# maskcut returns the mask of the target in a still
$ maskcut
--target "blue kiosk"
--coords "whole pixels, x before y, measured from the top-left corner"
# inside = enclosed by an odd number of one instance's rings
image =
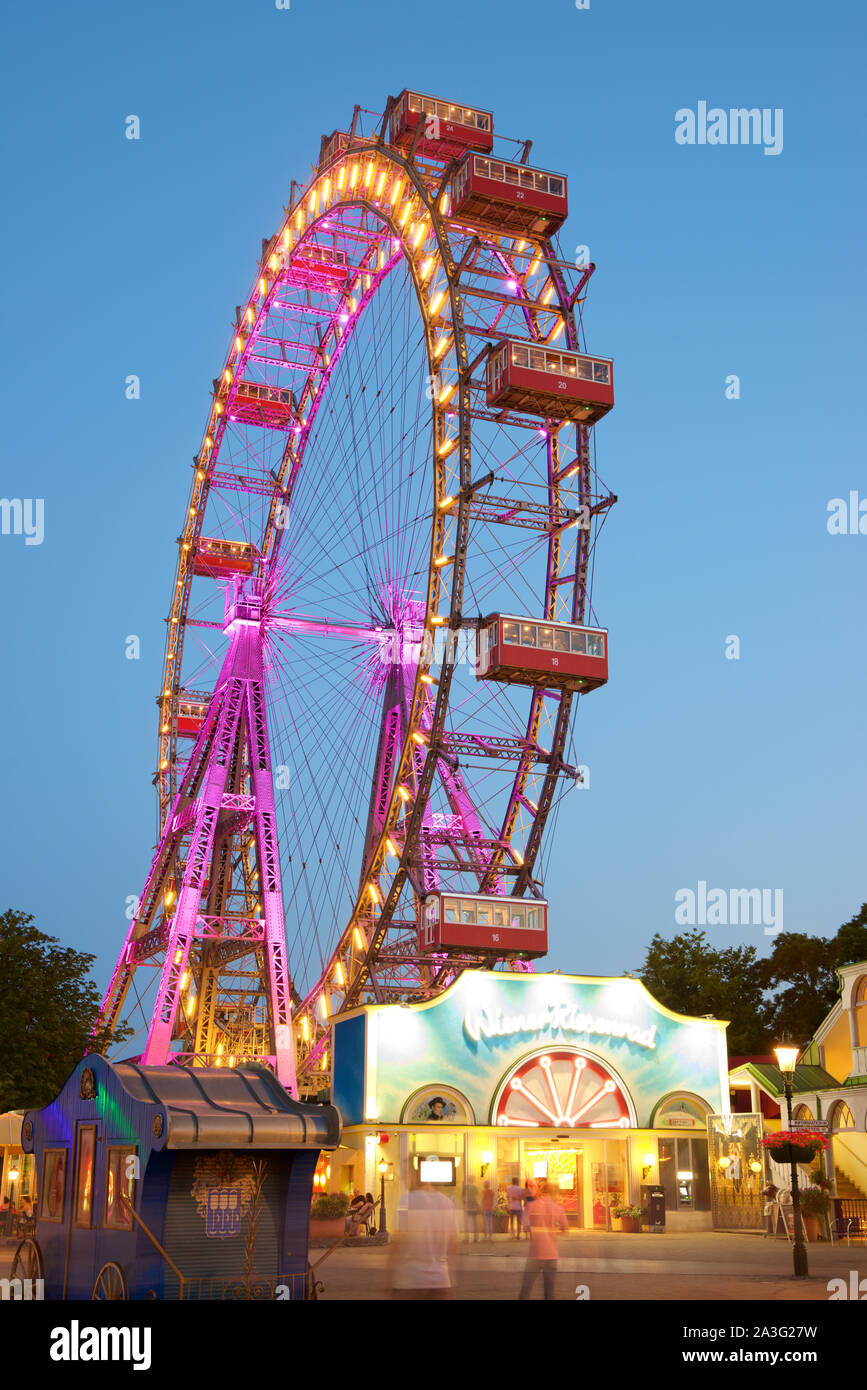
[[[46,1299],[304,1299],[317,1295],[308,1260],[309,1221],[314,1171],[321,1151],[336,1149],[340,1135],[339,1113],[333,1106],[301,1103],[290,1097],[266,1066],[254,1063],[231,1067],[148,1066],[91,1055],[80,1061],[52,1104],[24,1115],[21,1146],[35,1157],[38,1197],[35,1234],[23,1239],[15,1254],[12,1278],[43,1279]]]

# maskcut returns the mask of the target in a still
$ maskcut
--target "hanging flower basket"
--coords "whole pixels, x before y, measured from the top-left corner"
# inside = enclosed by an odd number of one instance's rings
[[[761,1143],[775,1162],[783,1164],[799,1163],[806,1164],[812,1161],[819,1150],[827,1148],[827,1138],[823,1134],[813,1131],[782,1131],[763,1136]]]

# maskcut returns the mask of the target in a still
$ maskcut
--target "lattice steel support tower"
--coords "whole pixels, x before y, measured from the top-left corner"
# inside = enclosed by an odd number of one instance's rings
[[[149,1064],[180,1063],[223,1067],[254,1059],[270,1065],[289,1094],[297,1096],[295,1052],[291,1015],[292,990],[287,967],[272,774],[264,685],[262,597],[236,582],[227,597],[225,630],[230,646],[149,872],[145,887],[102,1006],[101,1021],[111,1031],[118,1023],[137,970],[161,968],[141,1060]]]

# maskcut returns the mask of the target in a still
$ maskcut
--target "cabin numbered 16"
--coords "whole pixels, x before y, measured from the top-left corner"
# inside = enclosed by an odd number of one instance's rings
[[[572,690],[581,694],[605,684],[608,679],[608,630],[573,624],[557,623],[495,613],[482,621],[477,631],[476,679]]]
[[[418,949],[425,954],[452,950],[487,951],[503,956],[513,955],[524,959],[545,955],[547,951],[547,901],[542,899],[520,899],[508,896],[442,892],[432,892],[422,899]]]

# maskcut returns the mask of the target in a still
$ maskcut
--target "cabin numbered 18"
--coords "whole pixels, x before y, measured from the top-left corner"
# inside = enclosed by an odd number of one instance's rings
[[[492,348],[487,361],[487,403],[489,407],[519,410],[530,414],[593,425],[614,406],[613,361],[570,351],[561,351],[512,339]]]
[[[608,679],[608,630],[494,613],[481,622],[477,631],[476,679],[571,690],[583,693],[605,684]]]
[[[547,951],[547,901],[542,899],[520,899],[509,896],[443,892],[429,893],[421,902],[421,923],[419,931],[419,950],[426,954],[451,950],[488,951],[503,956],[513,955],[528,958],[545,955]]]

